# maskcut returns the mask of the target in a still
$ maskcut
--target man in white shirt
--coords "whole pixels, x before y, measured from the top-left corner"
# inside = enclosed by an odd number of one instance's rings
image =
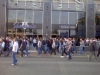
[[[33,42],[33,46],[36,47],[37,41],[34,37]]]
[[[14,41],[14,43],[12,49],[12,51],[13,63],[12,65],[16,65],[17,61],[16,56],[18,48],[18,43],[15,37],[13,41]]]
[[[40,38],[38,41],[38,55],[42,54],[41,53],[41,48],[42,44]]]
[[[51,52],[51,56],[54,51],[55,56],[56,54],[56,50],[55,49],[56,45],[55,40],[53,40]]]

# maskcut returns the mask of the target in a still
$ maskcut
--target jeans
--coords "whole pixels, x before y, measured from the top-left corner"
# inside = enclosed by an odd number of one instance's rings
[[[64,56],[64,52],[67,56],[66,48],[63,48],[62,51],[62,56]]]
[[[50,54],[50,47],[47,47],[46,45],[46,53],[48,51]]]
[[[7,55],[8,57],[11,51],[12,53],[12,47],[9,47],[9,49]]]
[[[68,59],[72,59],[71,54],[70,53],[71,49],[67,52],[68,54]]]
[[[33,43],[33,47],[36,47],[37,45],[37,43]]]
[[[41,47],[38,47],[38,55],[42,54],[41,53]]]
[[[59,52],[62,52],[62,47],[59,47]]]
[[[18,60],[17,61],[16,56],[17,52],[12,52],[13,63],[15,66]]]
[[[59,46],[57,44],[57,51],[59,54]]]
[[[76,46],[72,46],[74,52],[75,50],[76,54],[77,52]]]
[[[42,49],[44,52],[45,54],[46,52],[45,45],[42,45]]]
[[[73,47],[71,47],[70,51],[73,55],[74,54],[73,49]]]
[[[84,46],[80,46],[79,51],[80,49],[80,53],[81,55],[84,51],[85,54]]]
[[[26,48],[25,50],[26,52],[27,57],[30,53],[28,52],[28,48]]]
[[[34,49],[33,43],[30,43],[29,46],[30,49]]]

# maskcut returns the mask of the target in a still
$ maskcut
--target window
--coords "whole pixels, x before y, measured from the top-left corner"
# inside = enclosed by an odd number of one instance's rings
[[[61,12],[61,24],[68,24],[68,12]]]
[[[33,11],[31,10],[26,10],[26,20],[24,21],[31,23],[35,22],[32,20],[34,20]]]
[[[75,24],[76,26],[77,20],[77,12],[69,12],[69,24]]]
[[[17,22],[21,22],[26,20],[25,14],[25,10],[18,10],[17,18]]]
[[[85,21],[86,17],[85,19],[86,14],[83,12],[79,12],[78,15],[78,24],[81,25],[85,25]]]
[[[8,18],[8,22],[11,23],[17,22],[16,21],[16,10],[9,10]]]
[[[59,12],[57,11],[52,11],[52,16],[51,14],[52,18],[52,24],[59,24]]]
[[[43,16],[42,11],[34,11],[34,23],[42,23],[42,18],[43,20],[42,16],[42,14]]]

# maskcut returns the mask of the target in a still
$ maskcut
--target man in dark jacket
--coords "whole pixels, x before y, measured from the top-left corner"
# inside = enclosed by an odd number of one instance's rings
[[[96,48],[96,44],[97,43],[93,42],[92,38],[90,41],[90,46],[89,44],[91,53],[88,60],[91,60],[92,56],[93,55],[94,55],[96,60],[97,60]]]
[[[26,49],[27,44],[26,39],[23,39],[20,47],[21,54],[20,58],[21,56],[22,58],[25,53],[24,52]]]
[[[48,50],[48,53],[50,53],[52,43],[51,45],[51,43],[49,39],[47,39],[46,42],[46,54]]]
[[[46,47],[46,42],[43,38],[42,43],[42,49],[44,53],[45,54],[46,54],[45,45]]]

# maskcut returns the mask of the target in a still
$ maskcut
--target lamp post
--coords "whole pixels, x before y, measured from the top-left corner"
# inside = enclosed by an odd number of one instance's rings
[[[84,1],[86,0],[79,1],[81,0],[75,0],[76,2],[76,7],[77,11],[79,8],[79,4],[82,4],[83,6],[83,10],[84,8]]]

